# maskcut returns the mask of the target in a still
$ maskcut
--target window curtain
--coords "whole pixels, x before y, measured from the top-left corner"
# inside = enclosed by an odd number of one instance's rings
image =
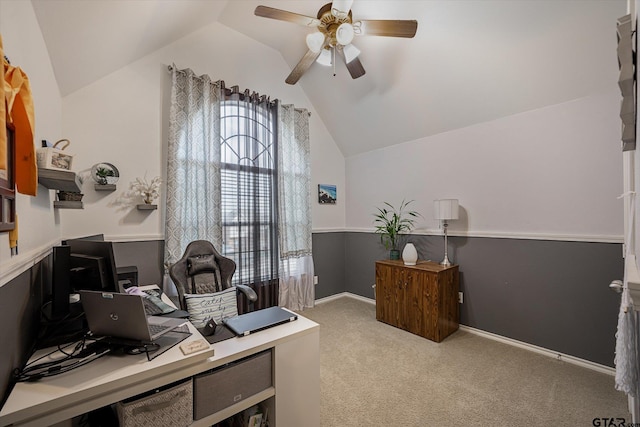
[[[278,225],[280,254],[279,305],[295,310],[313,307],[315,298],[314,279],[314,270],[312,256],[311,182],[310,163],[309,115],[306,109],[297,109],[292,105],[283,105],[278,102],[278,170],[279,220]]]
[[[225,90],[225,99],[222,106],[221,123],[222,147],[222,202],[224,254],[236,262],[237,267],[232,283],[248,285],[256,291],[258,299],[254,304],[254,310],[278,305],[277,293],[278,283],[277,216],[277,175],[276,104],[267,97],[247,91],[239,92],[238,86]]]
[[[173,65],[170,116],[169,121],[165,245],[165,265],[171,265],[179,259],[187,245],[194,240],[208,240],[218,249],[222,244],[222,223],[220,219],[221,205],[221,184],[220,161],[221,156],[220,115],[220,105],[223,94],[222,82],[212,82],[208,76],[196,76],[190,69],[178,70]]]
[[[297,311],[312,306],[315,298],[311,249],[311,207],[309,113],[247,91],[239,92],[237,87],[225,88],[223,81],[212,82],[208,76],[197,76],[190,70],[178,70],[173,65],[168,150],[165,264],[170,265],[179,259],[188,243],[194,240],[208,240],[226,256],[233,258],[238,267],[233,282],[253,286],[262,301],[256,308],[278,304]]]

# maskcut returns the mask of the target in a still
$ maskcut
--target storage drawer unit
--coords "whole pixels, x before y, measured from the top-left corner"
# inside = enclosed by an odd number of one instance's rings
[[[191,378],[186,381],[172,385],[168,388],[159,389],[118,403],[116,406],[120,427],[141,427],[145,426],[164,427],[177,427],[190,425],[193,420],[193,384]]]
[[[222,410],[268,388],[273,386],[272,349],[260,353],[199,375],[194,377],[194,419],[198,420]]]

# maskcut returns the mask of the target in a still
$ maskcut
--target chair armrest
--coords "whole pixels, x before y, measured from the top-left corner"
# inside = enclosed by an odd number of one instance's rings
[[[257,295],[254,290],[250,287],[246,285],[236,285],[236,288],[243,293],[244,293],[247,299],[252,302],[257,300]]]

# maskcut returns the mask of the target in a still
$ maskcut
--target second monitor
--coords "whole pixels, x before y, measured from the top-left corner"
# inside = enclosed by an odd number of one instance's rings
[[[71,287],[73,291],[84,290],[101,290],[113,292],[118,292],[122,291],[118,284],[118,279],[113,250],[112,242],[108,241],[76,239],[72,239],[65,242],[70,248],[71,257],[70,262],[70,271]]]

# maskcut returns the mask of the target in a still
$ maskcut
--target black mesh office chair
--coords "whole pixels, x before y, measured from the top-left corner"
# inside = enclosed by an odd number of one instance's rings
[[[233,286],[231,281],[237,267],[233,260],[221,255],[210,242],[203,240],[197,240],[188,244],[182,257],[168,269],[170,276],[176,286],[179,297],[180,309],[187,310],[184,294],[198,294],[219,292]],[[244,313],[253,310],[253,303],[257,298],[255,291],[247,285],[236,285],[236,289],[246,296],[242,299],[238,298],[238,313]],[[240,307],[241,300],[246,301],[246,306]]]

